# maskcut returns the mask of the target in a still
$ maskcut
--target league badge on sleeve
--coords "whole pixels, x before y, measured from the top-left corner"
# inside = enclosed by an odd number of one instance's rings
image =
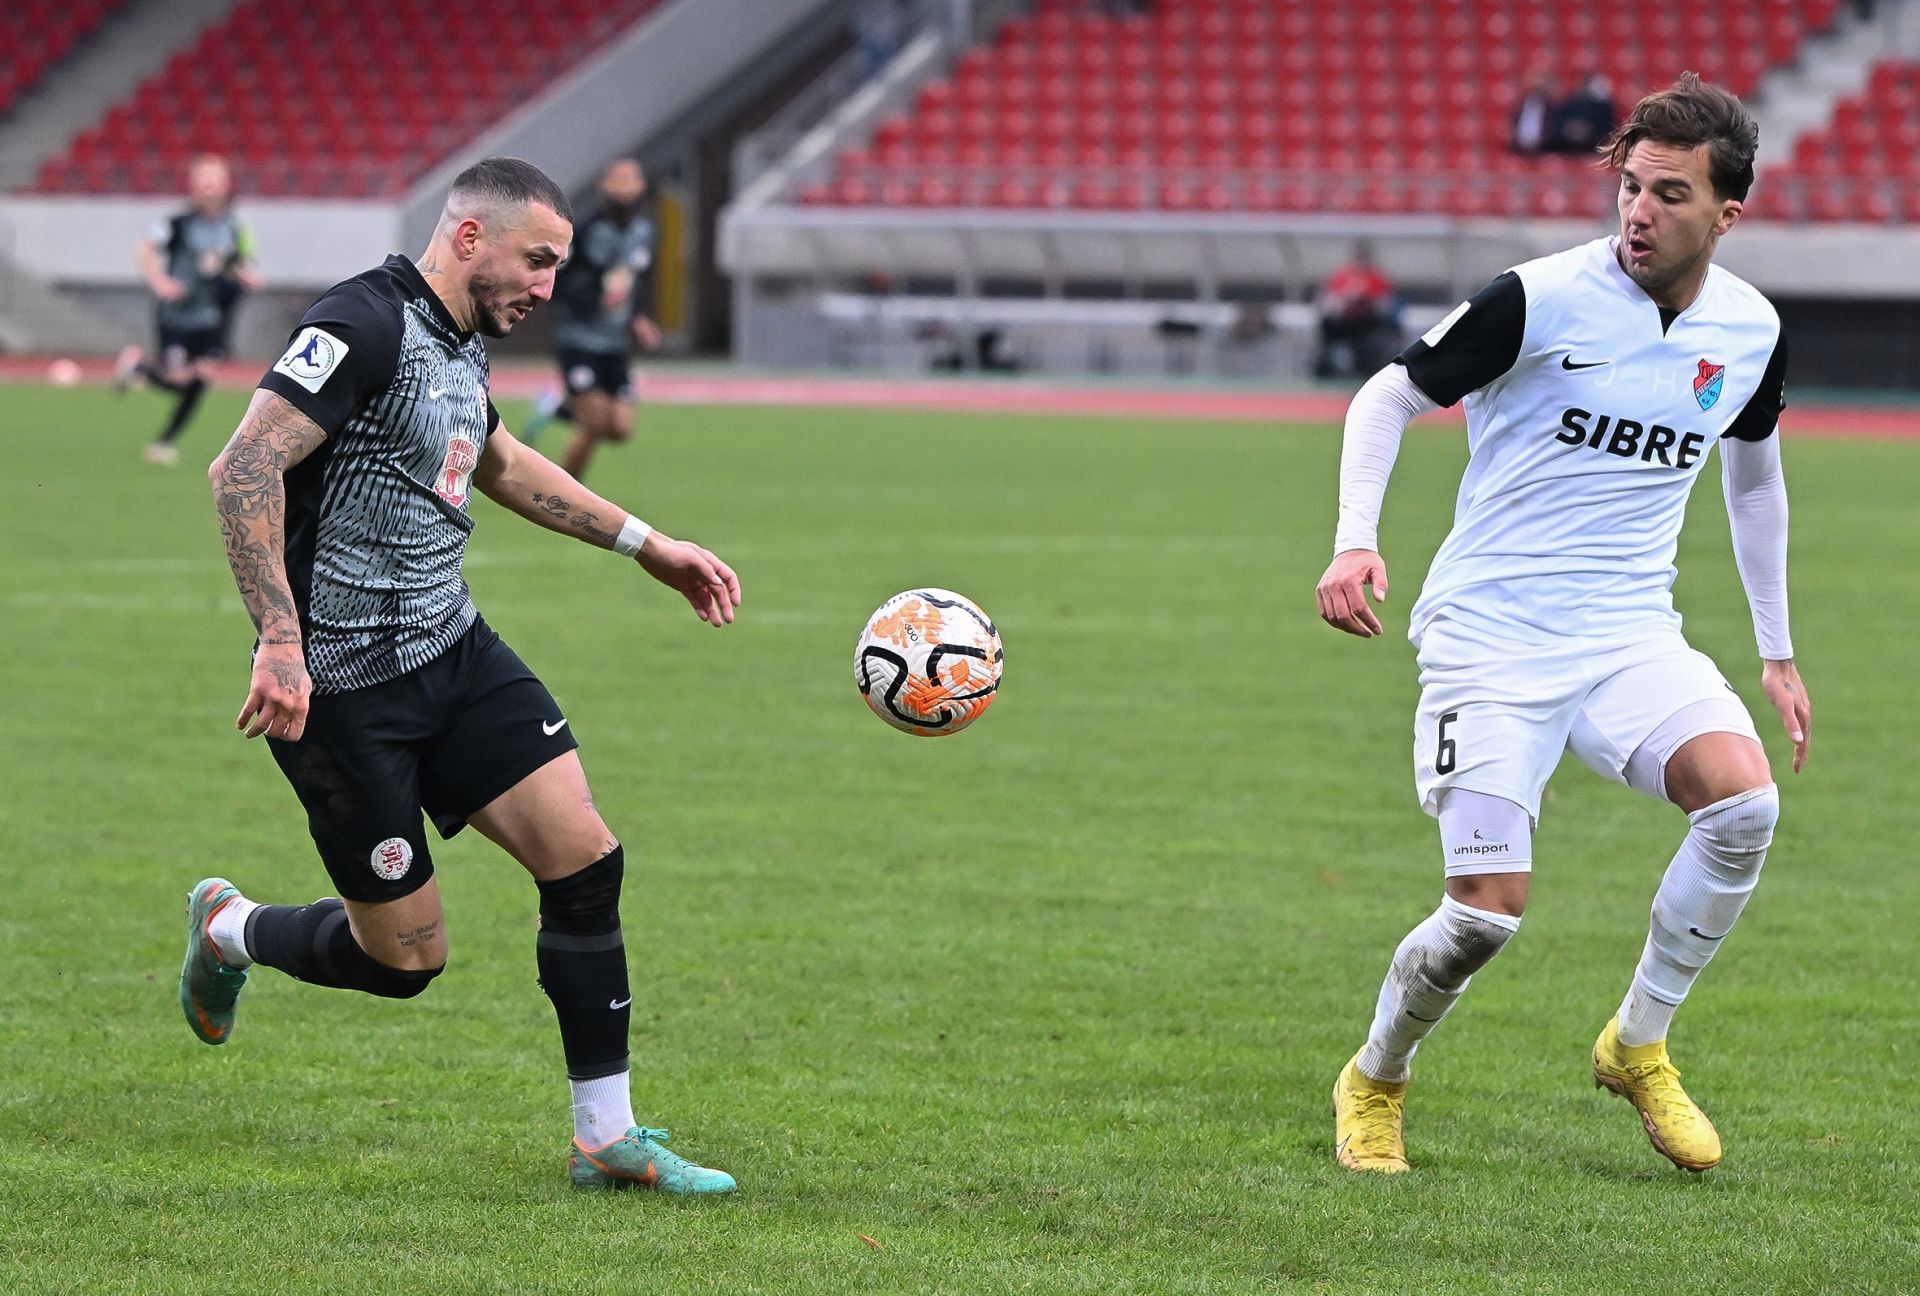
[[[348,345],[324,330],[313,326],[307,326],[298,333],[283,356],[273,365],[273,371],[284,374],[309,391],[317,394],[327,379],[337,368],[348,352]]]
[[[1725,369],[1724,365],[1716,365],[1702,358],[1698,363],[1697,372],[1692,384],[1697,403],[1703,411],[1710,409],[1716,404],[1723,390]]]

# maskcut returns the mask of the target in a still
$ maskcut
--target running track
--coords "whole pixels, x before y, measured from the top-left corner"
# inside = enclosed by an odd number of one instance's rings
[[[793,406],[1247,422],[1313,421],[1339,423],[1349,397],[1340,392],[1111,384],[1050,384],[1023,379],[931,379],[758,373],[642,366],[636,374],[641,403],[678,405]],[[1920,402],[1910,405],[1791,405],[1783,419],[1788,435],[1879,440],[1920,439]],[[552,381],[547,366],[516,363],[495,369],[492,389],[501,396],[529,398]],[[49,358],[0,357],[0,381],[47,381]],[[221,368],[219,386],[244,389],[256,383],[263,364],[234,362]],[[110,378],[110,361],[90,359],[80,362],[82,382],[100,384]],[[1457,408],[1430,421],[1460,420]]]

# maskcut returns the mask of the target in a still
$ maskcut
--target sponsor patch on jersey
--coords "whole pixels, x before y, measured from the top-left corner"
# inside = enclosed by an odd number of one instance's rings
[[[1725,371],[1724,365],[1716,365],[1704,358],[1698,361],[1697,371],[1692,384],[1696,400],[1703,411],[1712,408],[1717,402],[1723,391]]]
[[[349,350],[348,345],[324,330],[309,325],[299,332],[285,353],[273,366],[273,371],[284,374],[309,391],[317,394],[329,376],[336,371]]]
[[[1470,307],[1471,301],[1463,301],[1440,321],[1434,325],[1421,337],[1420,341],[1430,347],[1435,346]]]
[[[435,489],[438,495],[456,508],[464,506],[469,498],[471,475],[479,461],[480,447],[472,440],[458,432],[450,437],[442,468],[436,479]]]
[[[381,842],[373,849],[370,860],[372,869],[382,880],[393,881],[400,879],[409,871],[413,855],[410,843],[402,837],[392,837]]]

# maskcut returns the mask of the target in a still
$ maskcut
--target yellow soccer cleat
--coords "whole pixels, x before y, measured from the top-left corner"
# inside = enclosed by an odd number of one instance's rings
[[[1402,1122],[1406,1082],[1391,1083],[1371,1079],[1357,1069],[1358,1054],[1341,1071],[1333,1090],[1333,1110],[1336,1126],[1336,1160],[1350,1170],[1391,1174],[1409,1171],[1402,1138]]]
[[[1593,1048],[1593,1082],[1628,1100],[1636,1108],[1654,1148],[1682,1169],[1700,1173],[1720,1163],[1722,1152],[1719,1137],[1710,1120],[1681,1087],[1678,1070],[1670,1063],[1664,1040],[1641,1046],[1624,1046],[1618,1039],[1618,1017],[1608,1022]]]

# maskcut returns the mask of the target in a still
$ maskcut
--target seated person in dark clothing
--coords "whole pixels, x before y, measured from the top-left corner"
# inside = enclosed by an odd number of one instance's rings
[[[1593,73],[1580,88],[1560,105],[1555,115],[1552,131],[1551,151],[1572,154],[1592,154],[1619,123],[1617,109],[1612,97],[1610,80],[1603,75]]]

